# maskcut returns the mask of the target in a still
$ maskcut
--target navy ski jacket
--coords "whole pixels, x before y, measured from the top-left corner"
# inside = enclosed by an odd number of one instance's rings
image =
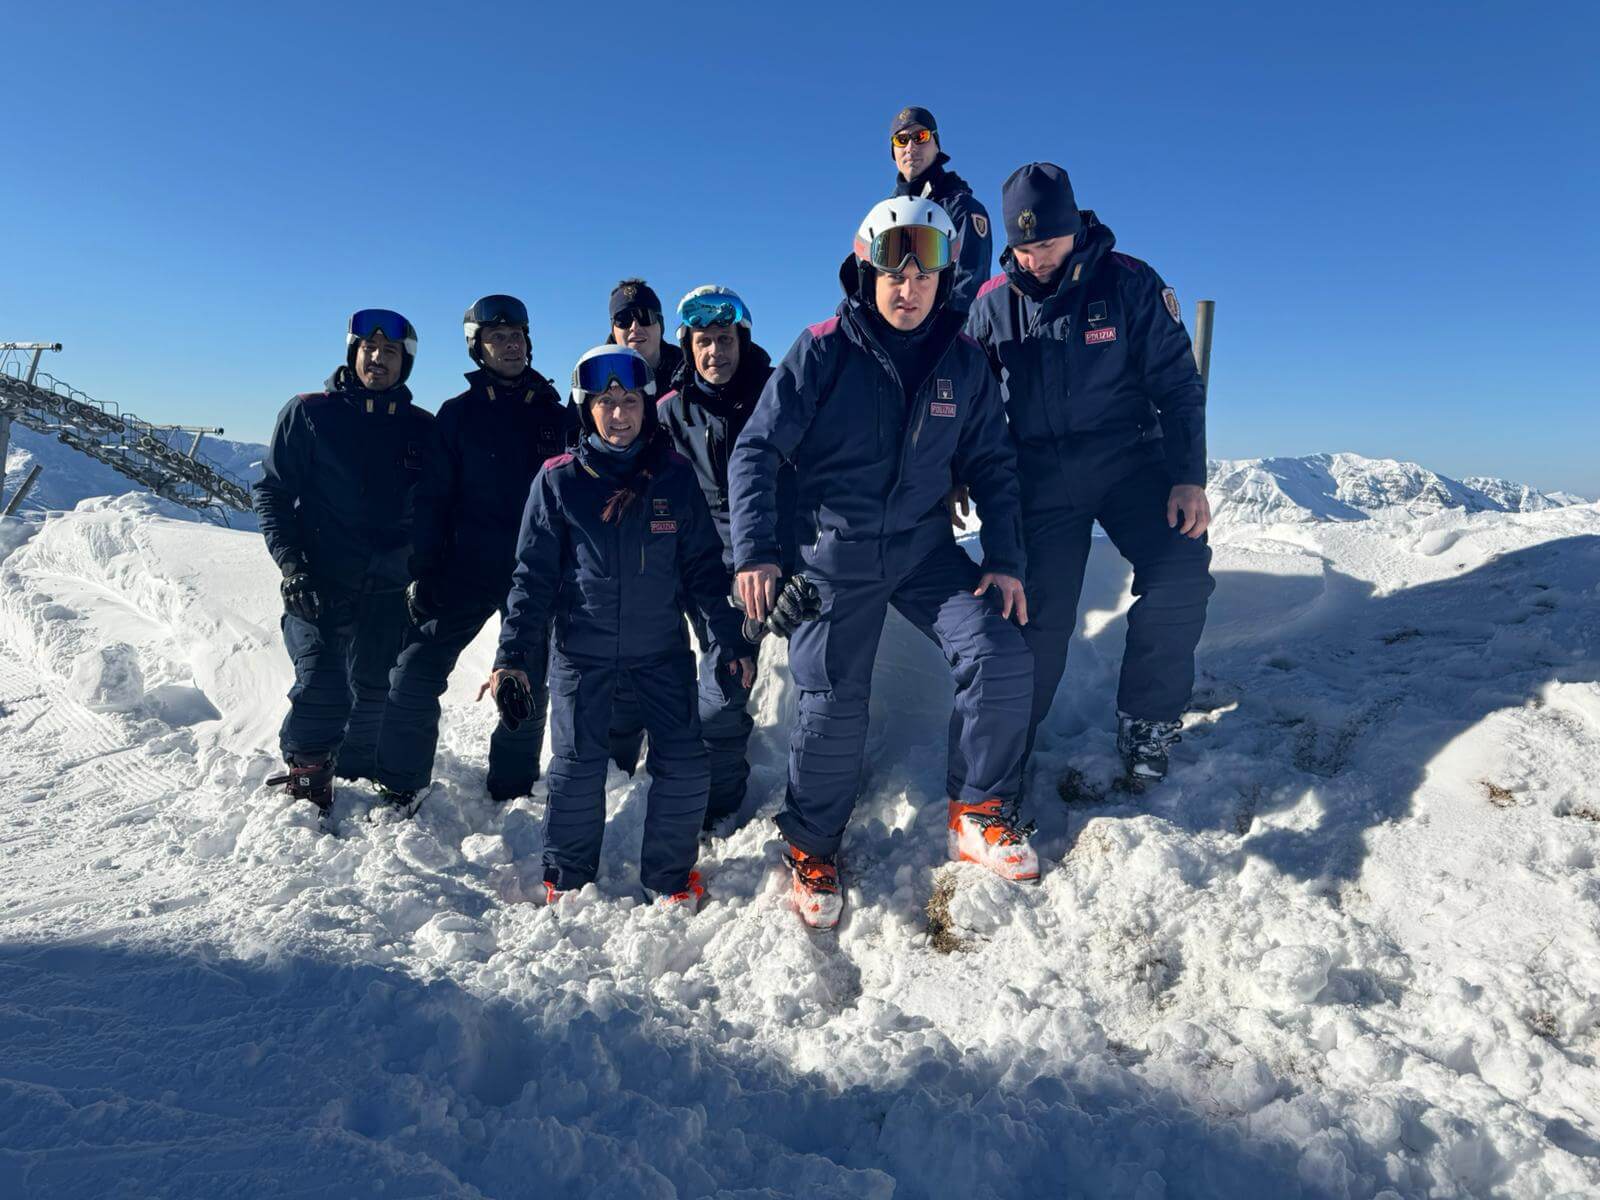
[[[268,549],[286,576],[306,569],[319,585],[383,591],[403,589],[410,580],[408,564],[412,531],[413,489],[421,477],[432,439],[433,414],[415,406],[405,384],[377,393],[363,388],[349,366],[341,366],[325,384],[325,392],[297,395],[280,411],[263,463],[262,477],[253,485],[254,507]]]
[[[947,304],[952,309],[965,315],[972,307],[981,286],[988,280],[993,260],[993,246],[987,209],[977,200],[969,184],[957,174],[943,169],[948,157],[941,152],[932,165],[914,180],[908,182],[896,174],[894,195],[928,198],[946,211],[956,229],[960,244],[956,261],[953,290]]]
[[[968,319],[967,330],[983,347],[1000,386],[1023,474],[1025,503],[1050,503],[1060,490],[1051,483],[1083,456],[1125,458],[1129,465],[1164,457],[1172,483],[1204,485],[1206,480],[1205,395],[1175,295],[1148,263],[1114,251],[1115,235],[1089,211],[1083,210],[1084,229],[1054,288],[1043,287],[1017,265],[1009,248],[1002,254],[1003,274],[985,283]]]
[[[517,561],[495,666],[541,673],[547,656],[550,619],[553,615],[555,644],[566,655],[614,661],[642,660],[689,647],[680,595],[702,613],[721,647],[740,647],[741,614],[729,604],[730,579],[721,559],[721,546],[691,465],[671,449],[669,438],[657,431],[636,460],[620,465],[585,443],[545,464],[529,492],[517,545]],[[637,493],[619,520],[604,521],[601,513],[612,496],[630,482]]]
[[[735,566],[729,493],[729,464],[735,442],[744,429],[773,370],[769,354],[742,334],[740,364],[732,380],[709,396],[692,363],[686,360],[675,381],[677,387],[658,404],[658,418],[672,439],[675,449],[692,464],[723,545],[724,564],[731,572]],[[780,468],[777,480],[779,523],[780,563],[786,575],[794,570],[794,469],[786,464]]]
[[[531,369],[511,382],[482,369],[467,373],[468,389],[444,403],[437,414],[433,447],[415,495],[415,544],[410,566],[416,579],[431,577],[448,590],[499,601],[505,597],[515,563],[518,532],[531,485],[543,463],[567,449],[575,439],[577,416],[546,378]]]
[[[854,293],[855,262],[847,258],[840,275],[848,295],[834,318],[804,331],[774,373],[735,448],[730,468],[735,559],[739,567],[780,560],[776,482],[782,462],[795,464],[799,553],[803,566],[833,580],[884,579],[919,562],[953,534],[944,500],[956,478],[968,485],[980,511],[984,570],[1023,578],[1025,569],[1016,463],[997,386],[980,347],[960,331],[961,315],[946,308],[933,314],[934,367],[914,396],[906,395],[892,361],[872,330],[877,319]]]

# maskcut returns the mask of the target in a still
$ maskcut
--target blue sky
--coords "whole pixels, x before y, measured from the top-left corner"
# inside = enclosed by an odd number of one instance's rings
[[[932,108],[956,168],[996,213],[1004,175],[1030,158],[1060,161],[1126,251],[1154,263],[1190,310],[1201,295],[1219,302],[1209,424],[1213,457],[1339,451],[1411,458],[1451,474],[1496,474],[1600,496],[1597,370],[1600,73],[1592,65],[1600,14],[1595,4],[1055,4],[1034,5],[478,6],[168,5],[6,5],[6,185],[0,189],[0,340],[62,340],[47,369],[150,419],[223,424],[231,436],[262,440],[286,397],[315,387],[341,359],[348,311],[377,304],[406,311],[422,333],[413,390],[429,408],[460,389],[460,312],[480,293],[512,291],[533,311],[536,366],[562,383],[579,353],[604,337],[608,289],[622,274],[645,274],[668,301],[712,279],[739,288],[754,310],[757,338],[777,354],[838,302],[836,270],[861,214],[890,189],[887,120],[907,102]]]

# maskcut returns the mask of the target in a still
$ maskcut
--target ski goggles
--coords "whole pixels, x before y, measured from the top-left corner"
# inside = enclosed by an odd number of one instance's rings
[[[614,383],[624,390],[649,394],[654,394],[653,373],[643,357],[629,349],[609,346],[590,351],[578,363],[573,372],[572,383],[574,391],[584,395],[596,395],[606,392]]]
[[[731,325],[739,324],[748,327],[751,321],[750,315],[741,298],[731,292],[724,291],[686,297],[679,303],[678,316],[681,324],[690,329],[704,329],[710,326]]]
[[[350,318],[348,330],[350,336],[364,341],[381,332],[389,341],[402,342],[408,340],[415,341],[416,333],[410,322],[402,315],[392,310],[382,309],[364,309],[356,312]]]
[[[868,260],[873,267],[881,271],[898,274],[903,271],[908,260],[914,260],[922,272],[933,273],[944,269],[951,264],[951,243],[944,233],[927,225],[892,226],[874,237],[869,247]]]
[[[528,326],[530,322],[526,306],[517,298],[505,295],[492,295],[477,301],[468,314],[468,320],[481,326],[499,325]]]
[[[924,128],[913,130],[904,130],[894,133],[891,138],[893,144],[897,147],[903,148],[913,143],[920,145],[927,144],[933,136],[932,130]]]
[[[619,328],[627,328],[633,325],[647,326],[659,323],[660,315],[653,310],[641,307],[634,307],[621,310],[612,317],[612,324]]]

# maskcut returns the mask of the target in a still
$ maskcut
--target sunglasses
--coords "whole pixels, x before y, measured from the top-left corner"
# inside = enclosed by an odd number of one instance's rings
[[[644,308],[629,308],[617,313],[612,319],[613,325],[619,328],[627,328],[632,325],[649,326],[659,323],[659,316],[654,311]]]
[[[932,131],[923,128],[915,130],[907,130],[894,133],[891,140],[896,147],[904,148],[914,142],[919,145],[927,144],[933,136]]]

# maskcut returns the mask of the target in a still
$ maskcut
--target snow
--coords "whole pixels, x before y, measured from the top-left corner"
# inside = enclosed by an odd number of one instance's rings
[[[601,881],[553,909],[537,905],[543,793],[499,809],[482,794],[491,711],[473,699],[491,658],[492,628],[469,649],[447,695],[435,785],[414,820],[367,822],[368,789],[340,786],[334,836],[268,788],[290,673],[281,645],[276,574],[256,535],[195,522],[150,497],[125,495],[0,528],[0,1195],[761,1197],[1590,1196],[1600,1190],[1600,806],[1591,783],[1600,747],[1600,504],[1485,506],[1378,461],[1365,478],[1339,455],[1299,473],[1261,463],[1220,468],[1214,597],[1195,702],[1167,785],[1140,796],[1118,790],[1112,707],[1129,580],[1109,544],[1096,540],[1068,679],[1042,737],[1028,798],[1046,874],[1030,889],[943,862],[943,739],[950,687],[939,655],[896,618],[879,657],[865,796],[846,842],[847,918],[836,935],[809,935],[785,908],[774,830],[793,697],[780,653],[758,686],[751,820],[701,859],[711,898],[699,914],[654,909],[633,899],[646,782],[613,774]]]

